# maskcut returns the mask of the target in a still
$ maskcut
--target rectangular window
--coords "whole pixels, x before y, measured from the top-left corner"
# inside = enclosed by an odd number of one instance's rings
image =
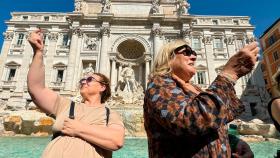
[[[63,80],[64,70],[58,70],[57,73],[57,77],[56,82],[61,83]]]
[[[198,84],[206,84],[206,75],[205,71],[200,71],[198,72],[197,73],[197,78]]]
[[[236,42],[236,47],[238,50],[243,48],[244,47],[244,43],[242,39],[237,39]]]
[[[45,16],[44,19],[44,21],[49,21],[49,16]]]
[[[9,73],[7,81],[13,81],[16,73],[16,69],[15,68],[11,68],[9,71]]]
[[[62,46],[68,46],[68,43],[69,37],[66,33],[65,35],[64,33],[62,41]]]
[[[28,16],[23,16],[23,20],[28,20]]]
[[[280,56],[278,51],[274,52],[273,55],[274,61],[277,61],[279,59],[279,55]]]
[[[17,46],[21,46],[23,43],[24,35],[25,34],[21,33],[18,35]]]
[[[214,25],[218,25],[218,20],[212,20],[212,22]]]
[[[201,49],[201,45],[200,40],[199,38],[193,38],[192,41],[192,46],[194,50],[198,50]]]
[[[234,25],[239,25],[239,24],[238,20],[233,20]]]
[[[214,38],[214,48],[218,49],[222,49],[223,47],[223,43],[221,38]]]
[[[275,39],[274,35],[273,35],[269,37],[269,45],[273,45],[271,44],[275,43],[276,40]]]

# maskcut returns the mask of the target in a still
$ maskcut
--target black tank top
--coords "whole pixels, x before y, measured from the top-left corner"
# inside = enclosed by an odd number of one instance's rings
[[[273,98],[268,104],[268,109],[269,115],[270,115],[277,130],[280,132],[280,126],[278,122],[273,118],[271,109],[272,103],[275,99],[280,99],[280,95],[279,97]]]

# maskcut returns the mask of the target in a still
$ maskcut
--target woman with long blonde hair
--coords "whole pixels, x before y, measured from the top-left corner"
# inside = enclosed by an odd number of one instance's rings
[[[229,59],[223,70],[205,91],[190,82],[191,78],[195,75],[196,71],[195,62],[197,58],[197,54],[189,45],[185,40],[176,40],[164,45],[156,57],[145,94],[144,105],[144,123],[148,138],[149,158],[181,158],[198,157],[202,158],[215,157],[231,157],[231,152],[227,132],[227,128],[226,124],[234,119],[245,109],[235,93],[234,86],[237,80],[251,71],[255,65],[259,49],[256,42],[250,44],[246,46]]]

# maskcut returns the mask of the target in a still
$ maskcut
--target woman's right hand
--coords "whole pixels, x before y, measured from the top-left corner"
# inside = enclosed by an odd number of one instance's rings
[[[229,59],[221,73],[224,73],[231,76],[232,78],[236,80],[245,75],[249,73],[254,68],[255,62],[256,64],[258,54],[260,49],[259,50],[258,44],[257,42],[253,42],[247,45]]]
[[[43,34],[41,29],[39,29],[31,33],[28,39],[29,42],[33,49],[34,53],[37,53],[39,51],[43,51],[44,46],[43,41]]]

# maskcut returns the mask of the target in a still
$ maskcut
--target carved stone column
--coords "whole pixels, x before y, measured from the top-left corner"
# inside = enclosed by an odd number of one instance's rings
[[[204,43],[206,59],[208,70],[208,74],[209,78],[208,82],[209,84],[209,81],[213,81],[216,77],[217,76],[216,74],[215,67],[211,65],[214,63],[215,63],[215,58],[214,54],[213,45],[212,43],[213,39],[211,35],[208,30],[204,32],[204,35],[202,41]]]
[[[108,41],[110,32],[109,23],[103,23],[103,25],[100,29],[101,41],[101,48],[100,55],[99,68],[99,72],[105,74],[107,76],[111,75],[110,74],[109,66],[108,49]]]
[[[142,63],[140,64],[139,65],[139,83],[143,84],[143,63]]]
[[[117,85],[117,75],[116,64],[116,60],[114,56],[113,58],[111,58],[112,63],[111,72],[111,91],[114,92],[115,92],[115,88]]]
[[[188,42],[189,42],[190,47],[191,45],[190,36],[191,32],[191,28],[190,28],[189,24],[183,24],[182,30],[181,31],[181,35],[183,38],[184,39]]]
[[[159,24],[155,23],[156,24],[153,24],[152,32],[153,38],[154,36],[153,41],[154,57],[154,59],[159,51],[161,44],[160,39],[162,36],[162,29],[161,29]]]
[[[124,66],[120,63],[119,62],[118,73],[118,80],[117,78],[118,82],[121,78],[122,66]]]
[[[144,88],[146,89],[147,84],[148,80],[148,77],[150,73],[150,64],[151,58],[147,57],[145,60],[145,84]]]
[[[1,52],[0,53],[1,53],[0,58],[0,76],[1,74],[0,78],[2,78],[4,74],[3,73],[5,63],[5,59],[7,59],[7,56],[9,52],[10,47],[12,43],[12,40],[14,36],[14,32],[4,32],[4,34],[3,32],[4,40]],[[0,83],[0,87],[1,85],[3,83]]]
[[[73,76],[78,74],[76,74],[75,73],[75,66],[77,65],[76,62],[77,54],[79,54],[78,50],[79,43],[79,39],[82,35],[82,32],[79,27],[74,27],[72,31],[72,35],[70,49],[68,63],[66,77],[65,90],[71,93],[76,90],[74,85],[76,85],[76,84],[72,82],[75,82],[73,78],[75,77]],[[77,73],[79,74],[81,73]]]
[[[25,88],[26,91],[27,89],[27,80],[26,76],[28,72],[29,68],[30,61],[33,55],[33,50],[30,44],[28,44],[28,41],[26,41],[22,44],[25,44],[25,47],[22,48],[24,48],[21,59],[22,60],[21,65],[17,70],[16,81],[17,79],[16,86],[15,84],[16,88],[14,94],[15,95],[19,96],[23,94]],[[32,32],[27,32],[25,33],[24,34],[25,40],[27,40],[29,36],[30,35],[28,34]]]
[[[48,33],[49,44],[47,49],[45,46],[44,51],[48,51],[46,53],[46,63],[49,63],[45,65],[45,83],[48,85],[50,85],[52,81],[53,81],[51,77],[53,72],[52,69],[53,71],[53,65],[54,57],[56,53],[56,45],[58,38],[58,32],[50,32],[52,33]]]
[[[234,38],[233,36],[226,36],[224,40],[224,42],[225,42],[227,46],[227,51],[230,58],[233,54],[235,54]]]

